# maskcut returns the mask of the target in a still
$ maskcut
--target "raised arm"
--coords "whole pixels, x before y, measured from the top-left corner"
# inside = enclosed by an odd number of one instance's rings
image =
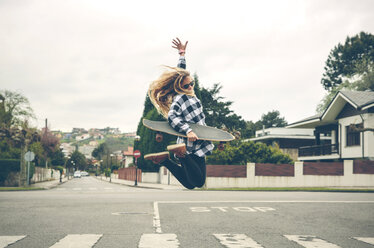
[[[178,39],[180,38],[175,38],[177,39],[173,39],[172,44],[173,42],[173,48],[177,49],[180,56],[177,67],[178,66],[180,68],[186,69],[186,64],[185,55],[186,49],[188,42],[187,40],[184,45],[182,42]]]

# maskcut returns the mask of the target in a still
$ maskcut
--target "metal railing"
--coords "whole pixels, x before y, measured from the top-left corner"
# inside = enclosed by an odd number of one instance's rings
[[[328,144],[326,145],[320,145],[314,146],[300,147],[298,151],[299,157],[314,156],[321,156],[335,154],[339,154],[339,144]]]

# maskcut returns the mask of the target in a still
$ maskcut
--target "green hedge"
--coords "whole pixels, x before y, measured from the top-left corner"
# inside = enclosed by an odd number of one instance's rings
[[[20,170],[20,160],[16,159],[0,159],[0,184],[1,184],[5,181],[8,176],[9,173],[12,172],[19,172]]]

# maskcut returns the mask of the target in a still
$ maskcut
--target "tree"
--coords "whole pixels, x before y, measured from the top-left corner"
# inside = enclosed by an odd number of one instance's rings
[[[105,142],[101,144],[98,147],[93,150],[92,155],[94,157],[99,160],[101,160],[109,151],[107,144]]]
[[[41,142],[44,152],[44,158],[47,168],[47,161],[51,158],[52,158],[54,153],[58,150],[59,150],[59,139],[52,134],[49,130],[48,128],[43,128],[41,136]]]
[[[264,125],[266,127],[264,128],[277,127],[285,127],[287,124],[287,122],[284,117],[280,117],[280,112],[277,110],[272,110],[274,111],[270,111],[267,113],[262,115],[261,119],[258,124],[257,122],[255,125],[256,125],[256,130],[260,130]]]
[[[201,100],[204,107],[204,111],[206,114],[206,121],[207,125],[220,128],[224,126],[228,129],[232,131],[236,130],[242,132],[246,129],[246,124],[242,117],[235,114],[230,108],[233,103],[232,101],[224,101],[224,97],[218,96],[222,88],[221,84],[214,84],[212,88],[208,89],[202,88],[201,91]]]
[[[141,137],[140,141],[135,142],[134,150],[140,150],[143,155],[151,153],[155,153],[159,152],[166,151],[166,147],[176,140],[176,137],[168,134],[163,134],[163,141],[158,143],[155,139],[156,132],[144,127],[141,120],[138,125],[137,134]],[[142,169],[142,171],[159,171],[159,165],[154,165],[151,161],[145,160],[143,156],[138,159],[138,167]],[[150,120],[160,121],[165,119],[159,114],[155,108],[153,108],[143,117]],[[147,98],[147,100],[151,101]]]
[[[35,158],[34,161],[36,166],[42,166],[44,159],[43,160],[44,154],[44,150],[42,145],[41,142],[33,142],[29,147],[30,151],[31,151],[35,154]]]
[[[9,139],[3,139],[1,140],[0,141],[0,159],[19,159],[21,155],[21,148],[14,147],[8,140]]]
[[[316,111],[318,113],[323,113],[332,100],[338,92],[343,90],[356,91],[365,91],[367,90],[374,91],[374,65],[369,65],[371,66],[363,66],[368,70],[361,75],[357,75],[352,78],[348,78],[342,83],[335,87],[331,89],[331,91],[326,94],[317,106]],[[361,71],[362,73],[362,69],[361,64],[358,64],[357,68],[357,72]],[[364,61],[363,63],[368,63]]]
[[[61,149],[58,149],[52,154],[51,159],[51,164],[54,166],[61,166],[65,164],[65,156]]]
[[[72,167],[76,170],[85,170],[86,166],[87,166],[87,162],[85,157],[84,154],[83,154],[76,150],[76,151],[73,152],[70,158],[67,162],[67,167]]]
[[[368,72],[368,68],[373,65],[374,61],[374,36],[369,33],[362,32],[357,35],[353,37],[347,37],[344,45],[340,44],[340,43],[332,49],[329,55],[324,67],[325,71],[322,78],[321,83],[326,90],[331,91],[331,90],[344,82],[344,78],[352,77],[356,74],[365,74],[365,72]],[[365,65],[362,61],[366,61],[366,67],[362,65]],[[358,66],[359,64],[361,67],[358,71]]]
[[[2,90],[0,93],[0,127],[5,128],[10,128],[16,126],[21,126],[24,121],[28,119],[35,119],[35,116],[28,100],[26,97],[19,93],[6,90]]]

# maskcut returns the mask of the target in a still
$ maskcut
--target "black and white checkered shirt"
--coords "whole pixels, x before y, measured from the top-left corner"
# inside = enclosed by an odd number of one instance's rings
[[[192,130],[188,124],[191,123],[195,123],[206,126],[205,119],[205,115],[203,112],[203,108],[200,101],[197,97],[189,96],[184,94],[180,94],[175,96],[171,105],[170,110],[168,114],[168,120],[170,125],[177,131],[184,134],[188,133]],[[201,157],[211,154],[212,150],[214,149],[214,145],[210,141],[198,140],[194,142],[188,141],[187,138],[178,137],[177,143],[185,143],[187,148],[187,154],[194,154]],[[178,67],[186,68],[185,58],[182,55],[179,60]]]

